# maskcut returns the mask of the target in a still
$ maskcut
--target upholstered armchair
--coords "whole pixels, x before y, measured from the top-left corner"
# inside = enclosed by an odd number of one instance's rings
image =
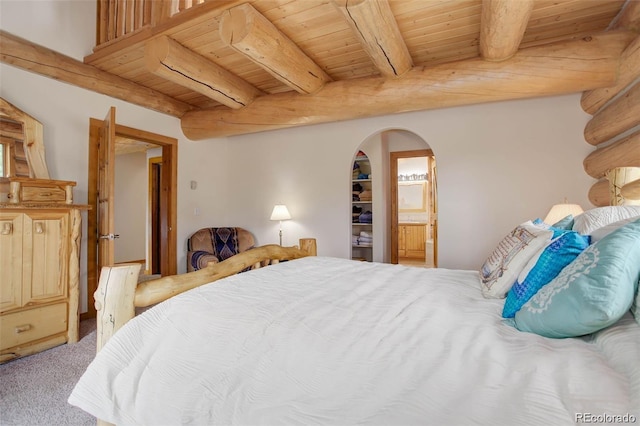
[[[242,228],[236,227],[217,227],[212,228],[204,228],[197,231],[187,240],[187,271],[190,272],[204,268],[210,262],[216,263],[224,260],[234,255],[254,247],[255,242],[254,237],[250,232]]]

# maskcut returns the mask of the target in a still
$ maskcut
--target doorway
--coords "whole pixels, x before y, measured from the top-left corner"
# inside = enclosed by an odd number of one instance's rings
[[[390,176],[391,250],[391,263],[423,267],[437,267],[437,186],[435,160],[432,150],[428,149],[407,151],[390,152],[389,168]]]
[[[147,264],[149,275],[161,275],[161,267],[160,263],[161,255],[160,247],[161,231],[161,190],[162,184],[161,180],[162,174],[162,157],[154,157],[149,158],[148,165],[149,176],[148,180],[149,186],[148,196],[149,204],[149,226],[150,224],[149,234]]]
[[[115,124],[115,108],[111,109],[107,119],[103,120],[91,118],[89,137],[88,202],[93,208],[88,215],[87,228],[87,312],[81,315],[82,319],[95,317],[96,313],[92,295],[97,289],[101,264],[114,264],[113,252],[114,248],[113,239],[118,237],[113,228],[113,197],[105,196],[105,192],[113,192],[114,184],[115,148],[116,140],[126,140],[138,143],[160,146],[162,168],[157,169],[156,208],[157,252],[156,256],[151,255],[151,259],[155,258],[157,271],[162,275],[172,275],[177,273],[177,160],[177,139],[121,125]],[[110,198],[112,206],[108,209],[103,206]],[[111,173],[104,173],[105,168],[111,168]],[[103,249],[104,243],[108,243],[109,250]],[[110,225],[111,231],[105,231]],[[102,227],[106,222],[107,228]],[[100,236],[97,234],[109,234]]]

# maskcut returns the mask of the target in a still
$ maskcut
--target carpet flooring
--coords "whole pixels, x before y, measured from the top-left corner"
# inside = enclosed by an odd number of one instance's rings
[[[72,344],[66,344],[29,356],[0,365],[0,426],[82,426],[87,425],[95,426],[96,418],[67,403],[67,399],[79,378],[94,357],[96,344],[95,319],[80,322],[80,342]]]

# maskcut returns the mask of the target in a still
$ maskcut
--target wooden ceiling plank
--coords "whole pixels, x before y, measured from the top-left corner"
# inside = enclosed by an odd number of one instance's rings
[[[605,17],[598,20],[586,22],[573,22],[562,27],[554,28],[548,28],[545,30],[539,29],[535,31],[525,33],[525,35],[521,44],[521,49],[530,44],[528,43],[536,44],[545,43],[549,43],[553,40],[568,39],[573,39],[580,38],[586,35],[602,32],[606,27],[608,21],[608,17]]]
[[[234,109],[241,108],[251,103],[255,97],[262,95],[261,91],[225,69],[186,48],[167,36],[163,36],[148,42],[145,49],[145,57],[146,69],[154,74],[195,91]]]
[[[424,48],[431,48],[441,46],[451,42],[455,42],[461,39],[465,39],[471,43],[472,42],[479,43],[480,22],[475,24],[452,28],[439,33],[427,34],[409,39],[406,39],[408,46],[412,46],[412,49],[424,50]]]
[[[455,21],[445,22],[429,25],[410,31],[403,32],[403,36],[407,44],[414,43],[418,40],[427,40],[445,39],[453,35],[462,34],[474,33],[476,37],[479,35],[480,27],[481,23],[479,17],[471,16],[457,18]]]
[[[535,22],[537,19],[544,18],[548,18],[557,15],[570,14],[580,10],[593,8],[594,7],[605,7],[609,8],[617,13],[622,7],[626,0],[591,0],[587,1],[581,0],[536,0],[532,14],[531,22]]]
[[[575,40],[543,47],[521,50],[510,59],[499,63],[475,59],[433,67],[415,67],[399,79],[367,78],[355,80],[330,82],[312,97],[290,92],[256,98],[252,105],[239,110],[230,110],[226,108],[189,112],[181,118],[182,131],[189,139],[201,139],[247,133],[394,113],[447,107],[510,99],[518,99],[576,92],[612,84],[615,80],[619,55],[634,35],[628,33],[597,34],[589,39]]]
[[[519,47],[526,29],[534,4],[533,0],[521,0],[517,1],[509,0],[484,0],[483,5],[481,19],[480,42],[480,54],[485,60],[496,61],[502,61],[511,57],[516,53]]]
[[[312,14],[316,13],[319,6],[325,5],[326,1],[324,0],[307,0],[303,1],[295,0],[261,0],[260,2],[256,2],[254,5],[258,11],[272,22],[288,18],[298,21],[298,15],[303,14],[310,10],[313,10]]]
[[[399,77],[414,66],[409,52],[400,32],[387,0],[332,0],[336,7],[340,11],[365,50],[381,74],[388,77]]]
[[[415,1],[400,1],[394,0],[389,3],[400,26],[401,23],[414,21],[418,25],[422,25],[423,19],[441,19],[436,17],[438,17],[455,16],[460,13],[467,14],[471,13],[479,15],[481,8],[482,0],[462,0],[453,2],[449,1],[425,1],[421,0]]]
[[[634,133],[605,147],[595,150],[586,157],[583,163],[585,172],[592,177],[598,179],[605,177],[608,170],[618,167],[640,167],[640,130]]]
[[[581,98],[581,105],[584,111],[593,115],[609,101],[634,81],[640,78],[640,36],[638,36],[625,50],[622,54],[620,60],[619,76],[616,84],[610,87],[597,89],[584,92]]]
[[[589,37],[596,33],[601,31],[585,30],[581,30],[576,32],[575,32],[568,35],[566,34],[557,35],[553,37],[549,37],[537,39],[527,40],[525,39],[521,44],[521,49],[541,46],[563,41],[580,39]]]
[[[300,93],[309,94],[314,93],[321,89],[331,78],[311,59],[296,45],[276,28],[276,27],[249,4],[245,3],[230,9],[225,12],[221,18],[220,31],[221,38],[238,52],[248,57],[269,72],[276,78]]]
[[[191,110],[193,107],[156,91],[142,86],[79,61],[13,35],[0,29],[0,60],[5,63],[49,77],[81,87],[173,116],[180,117],[187,111]]]
[[[524,37],[537,33],[550,33],[554,32],[563,33],[570,33],[572,28],[577,27],[589,28],[595,31],[605,31],[611,19],[612,15],[611,13],[602,12],[600,13],[592,13],[587,16],[581,17],[571,17],[542,25],[529,26]]]
[[[555,8],[550,8],[548,13],[543,15],[537,12],[535,6],[529,21],[529,29],[533,28],[549,26],[561,26],[565,22],[575,20],[589,20],[595,15],[605,15],[613,19],[621,8],[621,4],[610,1],[605,2],[607,3],[581,2],[576,5],[580,6],[567,11],[559,11]]]
[[[436,25],[443,25],[451,27],[465,20],[478,23],[480,22],[482,7],[481,3],[474,3],[462,8],[449,6],[441,12],[435,13],[430,10],[414,12],[406,15],[396,15],[396,20],[403,36],[406,38],[411,36],[416,32],[424,31]]]

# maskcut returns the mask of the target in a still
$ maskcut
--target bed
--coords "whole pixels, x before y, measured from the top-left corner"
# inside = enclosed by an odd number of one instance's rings
[[[310,255],[302,249],[272,246],[254,249],[196,273],[158,280],[137,291],[134,304],[135,269],[124,266],[103,269],[97,296],[99,352],[74,389],[68,401],[108,423],[161,425],[354,424],[521,425],[637,422],[640,415],[640,326],[629,307],[609,325],[589,334],[567,338],[552,338],[520,330],[516,318],[503,318],[505,299],[486,295],[484,275],[477,271],[417,268]],[[640,217],[623,223],[576,256],[578,260],[597,250],[601,259],[632,260],[613,269],[629,271],[636,283],[630,289],[637,304],[637,283],[640,278]],[[628,243],[620,259],[606,258],[605,248],[623,229]],[[179,282],[177,294],[120,325],[122,313],[161,300]],[[128,296],[115,295],[117,285],[128,282]],[[250,265],[264,265],[269,257],[275,264],[236,274]],[[221,278],[213,283],[199,285],[202,280]],[[106,294],[117,298],[113,309]],[[563,276],[565,267],[547,287]],[[606,278],[621,282],[620,276]]]

